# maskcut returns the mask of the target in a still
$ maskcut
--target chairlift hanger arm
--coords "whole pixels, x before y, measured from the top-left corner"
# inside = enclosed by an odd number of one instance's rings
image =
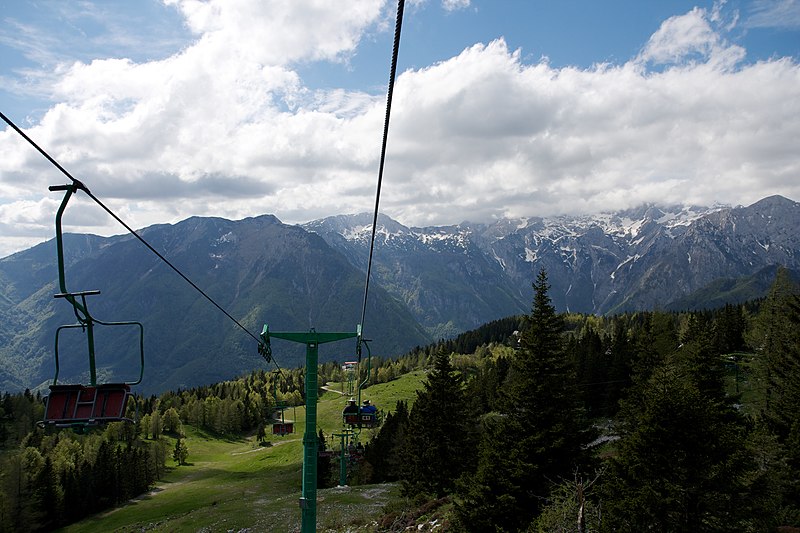
[[[82,183],[78,182],[70,185],[58,185],[49,187],[49,191],[65,191],[64,197],[57,211],[55,220],[57,253],[59,284],[60,293],[54,296],[66,298],[75,309],[80,321],[84,321],[80,318],[79,313],[85,316],[85,320],[91,320],[85,301],[85,295],[99,294],[99,291],[86,291],[75,293],[71,293],[67,290],[66,283],[63,240],[62,219],[68,203],[74,193],[80,189],[87,190]],[[81,296],[81,304],[76,300],[75,296]]]
[[[361,329],[360,324],[357,328],[356,332],[318,332],[313,328],[306,332],[278,332],[270,331],[268,325],[264,325],[260,338],[260,348],[271,353],[270,338],[276,338],[304,344],[321,344],[359,337]]]

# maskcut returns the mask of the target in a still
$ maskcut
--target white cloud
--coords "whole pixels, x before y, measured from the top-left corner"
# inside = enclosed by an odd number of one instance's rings
[[[653,34],[639,56],[639,61],[650,62],[658,65],[694,62],[707,62],[723,67],[732,68],[745,57],[745,50],[739,46],[727,43],[711,25],[712,21],[721,22],[719,7],[717,5],[710,15],[705,9],[696,8],[684,15],[671,17]]]
[[[442,7],[447,11],[454,11],[468,8],[470,5],[470,0],[442,0]]]
[[[751,7],[751,15],[745,20],[745,26],[751,28],[765,28],[796,29],[800,28],[800,1],[796,0],[755,0]]]
[[[621,65],[555,68],[546,63],[528,64],[501,39],[470,47],[447,61],[401,74],[397,80],[381,206],[384,212],[412,225],[483,221],[502,216],[586,213],[634,206],[642,202],[747,203],[773,193],[800,200],[800,165],[794,141],[800,137],[800,68],[791,58],[744,64],[742,49],[722,38],[718,13],[697,9],[665,21],[636,57]],[[388,2],[369,0],[342,11],[325,1],[267,2],[173,0],[196,39],[177,53],[150,62],[108,57],[60,66],[51,89],[58,102],[27,132],[134,227],[176,221],[195,214],[238,218],[271,212],[286,222],[302,222],[339,213],[369,211],[373,207],[386,93],[308,89],[295,67],[309,61],[348,61],[366,34],[384,26]],[[54,199],[46,186],[66,180],[9,129],[0,132],[0,256],[51,236]],[[76,230],[106,234],[122,232],[100,213],[95,219],[67,222]]]
[[[413,219],[440,222],[497,216],[589,212],[626,207],[642,202],[722,201],[736,203],[754,201],[772,186],[795,199],[800,188],[790,183],[800,168],[791,140],[800,134],[800,123],[792,117],[800,116],[800,68],[789,60],[760,63],[735,70],[721,69],[713,63],[700,63],[653,72],[643,71],[637,62],[585,70],[572,68],[554,69],[545,64],[526,66],[500,40],[485,46],[475,46],[450,61],[422,71],[405,73],[398,86],[403,88],[398,102],[395,149],[400,159],[408,163],[387,186],[386,208]]]
[[[383,0],[360,0],[356,2],[348,2],[346,10],[336,3],[323,0],[308,0],[301,2],[286,2],[282,0],[212,0],[208,1],[192,0],[165,0],[167,4],[176,4],[186,18],[189,28],[201,38],[201,47],[245,56],[254,62],[274,65],[285,64],[302,60],[335,60],[353,51],[366,26],[374,23],[380,12]]]

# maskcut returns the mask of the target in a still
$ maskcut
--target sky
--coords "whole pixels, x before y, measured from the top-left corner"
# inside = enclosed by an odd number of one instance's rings
[[[411,227],[492,221],[498,218],[608,212],[644,204],[746,205],[776,193],[800,202],[800,0],[563,0],[406,0],[379,211]],[[267,213],[293,225],[337,214],[371,212],[374,207],[396,11],[395,0],[0,0],[0,110],[134,229],[194,216],[218,216],[234,220]],[[0,123],[0,258],[53,238],[55,213],[62,197],[47,187],[69,181],[7,125]],[[111,235],[126,231],[80,193],[63,219],[66,231]]]

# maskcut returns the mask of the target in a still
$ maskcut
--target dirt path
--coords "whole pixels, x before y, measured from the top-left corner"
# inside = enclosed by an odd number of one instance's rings
[[[291,442],[297,442],[303,440],[299,438],[293,438],[295,439],[282,440],[274,443],[270,446],[263,446],[244,451],[238,452],[231,452],[231,455],[235,456],[240,455],[252,453],[264,450],[268,450],[276,446],[287,444]]]

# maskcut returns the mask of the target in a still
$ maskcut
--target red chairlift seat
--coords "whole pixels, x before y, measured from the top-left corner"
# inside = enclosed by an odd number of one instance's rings
[[[275,435],[283,436],[294,433],[294,422],[277,422],[272,424],[272,433]]]
[[[68,427],[76,425],[95,425],[115,421],[133,421],[125,417],[127,402],[131,395],[130,386],[125,383],[113,383],[94,386],[86,386],[78,384],[56,385],[50,385],[50,393],[46,398],[46,405],[44,418],[42,422],[45,426],[58,427]]]

